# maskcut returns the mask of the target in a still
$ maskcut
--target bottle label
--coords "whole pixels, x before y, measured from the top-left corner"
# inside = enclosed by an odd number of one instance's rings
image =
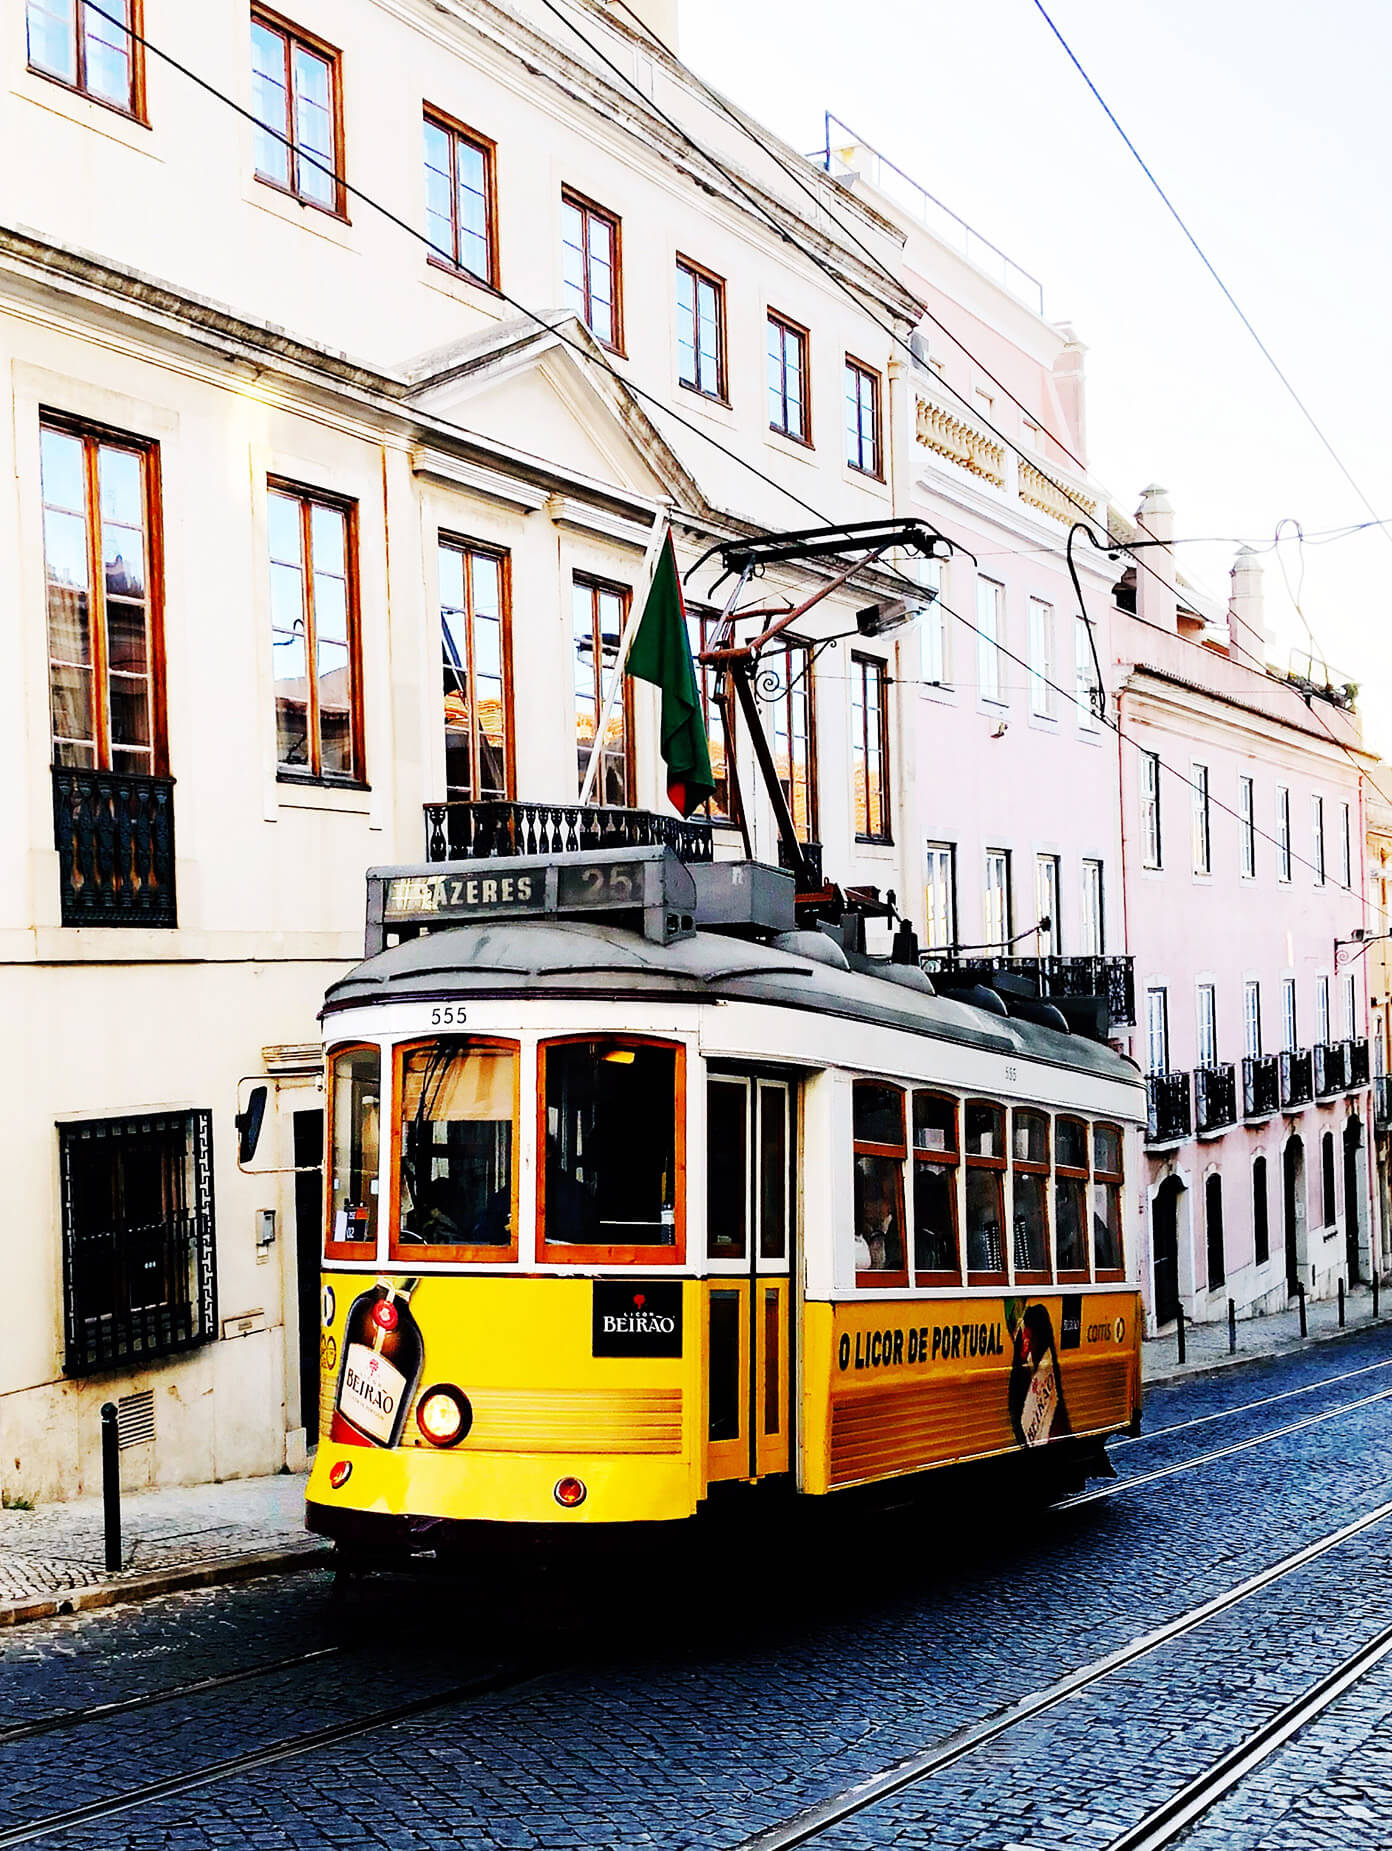
[[[1036,1367],[1027,1388],[1021,1418],[1025,1446],[1033,1447],[1044,1444],[1049,1438],[1058,1405],[1058,1394],[1053,1355],[1050,1351],[1043,1357]]]
[[[406,1385],[406,1378],[376,1351],[365,1345],[355,1343],[348,1345],[339,1401],[341,1415],[382,1447],[390,1444],[397,1414]]]

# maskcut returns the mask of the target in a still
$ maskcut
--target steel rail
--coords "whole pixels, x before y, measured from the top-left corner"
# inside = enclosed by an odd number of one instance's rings
[[[967,1727],[771,1827],[766,1827],[728,1846],[728,1851],[791,1851],[870,1806],[942,1772],[1025,1723],[1094,1686],[1117,1671],[1195,1629],[1392,1516],[1392,1500],[1383,1503],[1144,1636],[1072,1672],[1058,1682],[1024,1698],[984,1722]]]
[[[77,1825],[129,1811],[235,1776],[252,1772],[321,1748],[328,1747],[462,1701],[514,1688],[541,1674],[536,1669],[497,1668],[434,1695],[417,1698],[348,1722],[330,1725],[211,1763],[199,1769],[150,1782],[73,1808],[0,1829],[0,1850],[31,1842]]]
[[[1265,1407],[1380,1370],[1392,1368],[1391,1359],[1319,1379],[1314,1382],[1232,1407],[1226,1408],[1166,1426],[1146,1430],[1135,1436],[1123,1436],[1109,1442],[1109,1451],[1183,1431]]]

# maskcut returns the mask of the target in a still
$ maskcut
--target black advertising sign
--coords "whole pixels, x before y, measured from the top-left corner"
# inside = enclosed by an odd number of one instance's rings
[[[619,1281],[594,1280],[593,1286],[592,1354],[597,1357],[675,1358],[682,1356],[682,1282],[671,1280],[632,1280]]]
[[[1060,1348],[1066,1350],[1080,1347],[1082,1332],[1082,1294],[1066,1294],[1062,1296],[1060,1336]]]

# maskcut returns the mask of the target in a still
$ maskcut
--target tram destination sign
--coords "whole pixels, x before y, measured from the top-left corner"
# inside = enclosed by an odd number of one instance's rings
[[[630,914],[645,936],[663,943],[691,933],[696,891],[690,872],[668,848],[658,846],[533,858],[506,858],[370,870],[368,878],[367,953],[372,956],[393,939],[453,925],[492,920]]]

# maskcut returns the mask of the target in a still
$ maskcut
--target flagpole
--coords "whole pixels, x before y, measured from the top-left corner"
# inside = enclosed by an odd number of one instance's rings
[[[631,597],[610,686],[604,697],[595,737],[580,792],[579,803],[583,806],[591,801],[607,727],[622,696],[623,675],[625,666],[670,524],[670,504],[663,503],[655,512],[642,570],[643,593]],[[601,641],[600,660],[597,666],[602,685],[603,666]]]

